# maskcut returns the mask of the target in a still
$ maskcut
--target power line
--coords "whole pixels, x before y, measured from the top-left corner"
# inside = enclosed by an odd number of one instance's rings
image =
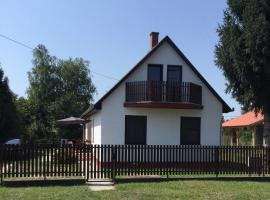
[[[0,33],[0,37],[1,37],[8,40],[13,42],[24,47],[29,49],[33,50],[35,49],[23,43],[11,38]]]
[[[89,71],[92,72],[92,73],[103,77],[106,78],[118,81],[120,80],[118,79],[104,74],[102,74],[98,72],[96,72],[92,70]]]
[[[7,36],[0,33],[0,37],[1,37],[10,41],[24,47],[29,49],[31,50],[35,50],[34,48],[27,45],[17,40],[11,38]],[[119,79],[113,77],[97,72],[96,72],[92,70],[90,70],[92,73],[103,77],[109,79],[115,80],[118,81]]]

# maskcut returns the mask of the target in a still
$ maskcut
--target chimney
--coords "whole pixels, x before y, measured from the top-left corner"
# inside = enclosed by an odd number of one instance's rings
[[[159,32],[151,32],[150,35],[150,48],[152,49],[158,44],[159,40],[158,35],[159,37]]]

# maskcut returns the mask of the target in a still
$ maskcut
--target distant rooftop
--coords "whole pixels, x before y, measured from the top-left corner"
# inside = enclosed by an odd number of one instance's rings
[[[258,112],[257,117],[255,113],[256,112],[250,111],[238,117],[234,118],[230,120],[225,121],[222,125],[222,127],[228,127],[226,128],[232,127],[230,128],[242,127],[246,127],[254,125],[262,122],[264,118],[263,114],[259,113]]]

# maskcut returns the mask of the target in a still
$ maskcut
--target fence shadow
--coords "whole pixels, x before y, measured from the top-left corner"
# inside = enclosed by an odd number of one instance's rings
[[[136,178],[132,177],[128,178],[117,178],[115,179],[115,183],[149,183],[162,182],[181,181],[222,181],[235,182],[233,181],[240,182],[270,182],[270,177],[257,176],[255,177],[174,177],[170,178],[158,177],[147,177],[139,178],[141,177]]]
[[[35,186],[40,187],[45,186],[43,187],[50,186],[68,186],[81,185],[85,184],[85,180],[83,179],[79,179],[79,178],[77,179],[40,179],[36,180],[32,179],[8,180],[3,180],[3,182],[2,186],[11,187],[20,187]]]
[[[240,182],[270,182],[270,177],[257,176],[255,177],[168,177],[170,178],[162,177],[129,177],[125,178],[119,177],[114,179],[113,182],[118,184],[131,183],[156,183],[161,182],[184,181],[217,181]],[[45,179],[47,180],[41,179],[36,180],[30,179],[19,179],[15,180],[4,180],[2,186],[7,187],[36,187],[59,186],[68,186],[81,185],[85,185],[85,180],[83,179]]]

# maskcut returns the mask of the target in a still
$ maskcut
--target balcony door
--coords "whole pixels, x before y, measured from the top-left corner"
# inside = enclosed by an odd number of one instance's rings
[[[148,65],[147,82],[147,100],[150,101],[162,101],[162,90],[163,72],[163,65],[157,64],[150,64]]]
[[[166,97],[168,102],[181,102],[181,92],[182,74],[182,66],[178,65],[168,65],[167,68],[167,78]]]

